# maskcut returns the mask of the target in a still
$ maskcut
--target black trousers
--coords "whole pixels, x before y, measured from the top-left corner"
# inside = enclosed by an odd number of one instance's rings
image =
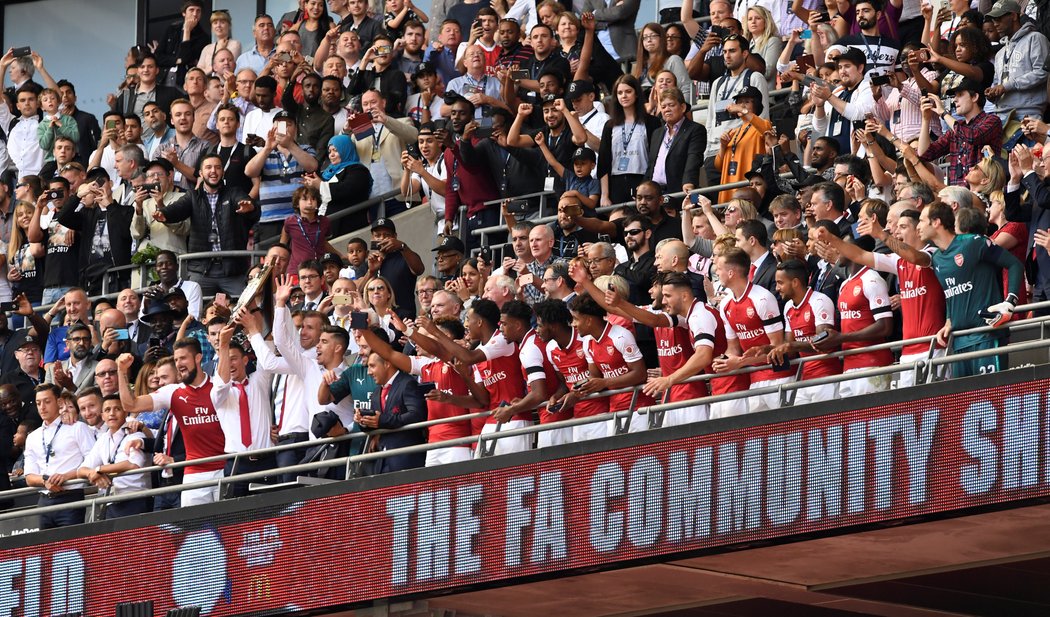
[[[41,514],[39,530],[41,530],[80,524],[84,523],[85,513],[84,508],[73,508],[65,510]],[[38,501],[38,506],[42,507],[66,504],[82,501],[84,497],[83,489],[65,491],[50,495],[42,494]]]
[[[226,477],[273,470],[277,467],[277,460],[273,453],[261,456],[252,456],[248,454],[243,454],[235,459],[228,459],[225,464],[224,475]],[[248,496],[250,481],[224,483],[222,498],[227,499]],[[254,480],[253,482],[271,483],[272,478],[268,477],[261,480]]]
[[[108,520],[146,513],[153,510],[153,500],[149,497],[142,497],[137,499],[125,501],[108,503],[105,511],[104,520]]]
[[[304,458],[307,447],[301,447],[280,451],[276,453],[276,467],[280,468],[292,466],[297,464]],[[283,435],[278,438],[278,445],[284,445],[292,443],[306,443],[309,439],[309,434],[306,432],[298,432]],[[283,473],[279,475],[280,482],[294,482],[298,474],[294,473]]]

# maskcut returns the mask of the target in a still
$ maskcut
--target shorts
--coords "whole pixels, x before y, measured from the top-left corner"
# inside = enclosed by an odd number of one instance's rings
[[[704,404],[665,411],[663,416],[662,427],[669,427],[705,421],[709,418],[709,412],[708,405]]]
[[[955,378],[972,376],[995,373],[1001,371],[1006,365],[1006,358],[1002,355],[990,355],[979,358],[954,362],[950,364],[950,378]],[[989,337],[964,347],[958,347],[953,350],[953,354],[958,354],[997,348],[1000,346],[1000,339]]]
[[[453,447],[440,448],[427,451],[425,466],[429,467],[471,460],[472,456],[471,450],[469,446],[455,446]]]
[[[586,424],[577,425],[572,427],[572,441],[577,442],[602,438],[615,434],[615,426],[613,421],[597,421]]]
[[[822,385],[799,388],[796,392],[794,403],[795,406],[802,405],[824,401],[829,401],[838,398],[838,383],[831,383]]]
[[[749,413],[749,398],[742,397],[737,399],[718,402],[710,404],[710,411],[709,415],[710,419],[715,419],[724,418],[742,415]]]
[[[628,429],[628,433],[635,433],[645,431],[650,429],[650,416],[648,413],[642,414],[635,410],[635,412],[631,414]],[[611,429],[611,434],[615,434],[615,422]]]
[[[749,396],[749,413],[754,413],[756,412],[780,408],[780,392],[774,392],[768,394]],[[783,377],[774,379],[755,382],[750,385],[752,389],[775,386],[792,382],[794,377]]]
[[[220,497],[218,484],[208,487],[185,490],[180,493],[180,506],[184,508],[190,506],[212,503],[219,501]],[[186,485],[194,483],[212,480],[217,480],[224,477],[224,468],[213,471],[189,473],[184,474],[182,483]]]
[[[573,434],[572,427],[564,427],[566,428],[548,429],[537,433],[537,448],[541,448],[567,444],[573,442]]]
[[[915,362],[921,360],[927,360],[931,358],[937,358],[944,357],[946,351],[942,348],[934,349],[932,356],[927,352],[903,355],[900,357],[899,364],[903,365]],[[912,368],[893,375],[894,381],[890,386],[894,388],[905,387],[910,387],[916,385],[915,378],[915,370]],[[927,371],[931,369],[927,365]]]
[[[492,455],[501,455],[531,450],[534,436],[529,434],[502,438],[497,440]],[[497,426],[501,427],[499,432],[532,426],[533,422],[524,420],[511,420],[501,424],[489,423],[484,425],[481,431],[481,435],[490,435],[496,433]],[[473,456],[477,458],[481,457],[481,441]]]
[[[839,385],[839,398],[844,398],[861,395],[870,394],[886,391],[890,389],[891,376],[887,374],[870,377],[861,377],[843,381]],[[845,370],[844,375],[856,372],[865,371],[876,367],[864,367]]]

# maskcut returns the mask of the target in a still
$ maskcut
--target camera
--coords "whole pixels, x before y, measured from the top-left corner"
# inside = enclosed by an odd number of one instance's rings
[[[50,201],[55,201],[64,198],[64,192],[59,190],[48,190],[47,193],[47,199]]]
[[[493,130],[493,119],[490,117],[483,117],[478,120],[478,127],[474,133],[478,138],[486,138],[491,137]]]
[[[418,144],[411,143],[406,146],[406,152],[409,157],[418,160],[422,160],[422,155]]]
[[[731,33],[727,28],[720,26],[713,25],[710,29],[710,33],[716,35],[721,39],[725,39]]]
[[[529,205],[527,201],[523,200],[513,200],[508,204],[506,209],[508,213],[515,214],[524,214],[529,210]]]
[[[871,78],[871,86],[878,86],[889,85],[890,81],[890,77],[887,73],[882,75],[876,75]]]
[[[160,183],[148,183],[144,184],[139,187],[148,192],[160,191]]]
[[[18,307],[18,302],[0,302],[0,312],[11,312],[16,311]]]

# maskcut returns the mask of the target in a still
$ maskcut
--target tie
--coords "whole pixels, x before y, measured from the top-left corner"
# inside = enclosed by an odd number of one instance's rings
[[[236,383],[235,386],[240,393],[239,402],[241,441],[246,448],[250,448],[252,440],[251,437],[251,425],[249,413],[248,399],[246,389],[244,383]]]
[[[279,431],[283,425],[283,421],[285,416],[285,407],[287,390],[286,389],[286,376],[280,373],[276,375],[274,391],[274,408],[278,408],[278,401],[279,399],[280,416],[277,422],[277,427]]]
[[[170,456],[172,447],[174,428],[174,416],[169,409],[169,414],[167,417],[165,432],[165,436],[164,451],[166,456]]]
[[[755,274],[757,269],[755,264],[751,264],[750,267],[749,271],[748,280],[749,282],[753,282]]]
[[[390,386],[386,385],[381,388],[380,405],[380,413],[385,407],[385,403]]]
[[[315,303],[312,301],[308,301],[305,306],[305,310],[314,310],[315,306],[314,307]]]

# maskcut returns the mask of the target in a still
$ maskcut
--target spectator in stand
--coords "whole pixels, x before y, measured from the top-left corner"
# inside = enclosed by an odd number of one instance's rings
[[[368,273],[358,281],[359,289],[364,288],[373,277],[379,276],[390,282],[393,300],[397,307],[398,314],[403,318],[415,317],[415,301],[414,288],[416,278],[424,273],[425,268],[419,255],[398,239],[396,227],[393,221],[385,218],[376,220],[371,226],[372,242],[376,245],[376,249],[369,252],[368,259]]]
[[[375,88],[378,82],[378,91],[383,93],[385,104],[384,111],[391,116],[400,118],[405,115],[405,100],[407,96],[407,79],[394,62],[393,41],[389,34],[377,34],[362,58],[359,67],[352,71],[347,89],[350,94],[362,94],[367,90]]]
[[[868,60],[864,52],[854,46],[836,58],[840,83],[833,91],[826,85],[816,85],[811,89],[816,105],[814,116],[814,132],[834,139],[838,142],[840,152],[851,151],[852,122],[863,121],[868,113],[874,113],[874,102],[870,81],[864,79]]]
[[[191,224],[188,246],[189,252],[212,252],[224,250],[243,250],[247,248],[248,232],[259,219],[259,210],[246,194],[235,187],[224,187],[222,183],[223,168],[221,158],[214,154],[205,154],[200,163],[201,188],[187,193],[174,203],[158,211],[153,217],[163,223],[175,223],[189,219]],[[203,291],[209,295],[219,290],[238,297],[246,285],[243,276],[249,267],[249,260],[227,257],[191,261],[187,267],[191,279],[201,285]]]
[[[71,140],[74,144],[79,140],[79,133],[75,120],[69,115],[61,113],[60,106],[61,96],[55,89],[47,88],[39,93],[39,103],[42,114],[37,130],[37,137],[40,147],[44,152],[45,163],[54,163],[54,156],[53,152],[56,140],[61,137]]]
[[[186,280],[179,277],[179,264],[178,257],[173,251],[161,250],[157,255],[155,263],[155,270],[159,281],[143,290],[144,302],[144,309],[155,301],[160,301],[174,289],[181,289],[187,301],[187,313],[195,318],[199,318],[202,314],[202,292],[199,284],[191,280]]]
[[[615,81],[613,99],[603,103],[608,106],[610,118],[603,129],[599,147],[597,175],[601,183],[601,206],[608,206],[630,200],[632,191],[644,178],[649,162],[649,145],[652,135],[661,126],[658,119],[648,115],[645,111],[641,87],[636,77],[632,75],[623,75]]]
[[[649,144],[650,162],[646,174],[667,193],[685,190],[691,190],[698,185],[700,172],[703,165],[703,152],[707,138],[706,129],[701,125],[694,122],[685,115],[689,108],[680,90],[664,90],[659,95],[660,112],[664,125],[654,132]]]
[[[557,221],[548,225],[553,229],[554,245],[553,253],[557,259],[571,259],[578,256],[583,245],[597,241],[597,235],[582,228],[577,222],[577,217],[582,216],[582,205],[578,196],[572,194],[564,195],[558,200]]]
[[[487,73],[484,49],[478,45],[471,45],[464,50],[464,74],[447,81],[445,90],[446,100],[440,109],[440,114],[445,117],[449,116],[451,105],[449,94],[454,93],[470,101],[474,105],[475,119],[480,119],[489,113],[493,107],[507,108],[506,103],[502,100],[500,80]]]
[[[312,147],[315,152],[323,153],[327,151],[328,142],[334,134],[333,116],[324,109],[321,103],[322,77],[312,72],[305,72],[302,66],[296,68],[291,81],[297,82],[301,90],[301,104],[295,95],[296,88],[285,88],[282,98],[282,108],[293,117],[298,130],[297,140],[300,145]]]
[[[597,0],[585,0],[582,13],[592,13],[597,23],[598,41],[615,60],[621,62],[627,62],[635,60],[637,44],[637,34],[635,28],[636,17],[641,4],[636,0],[629,0],[611,5]]]
[[[371,118],[371,134],[354,135],[355,146],[361,160],[366,161],[373,181],[370,197],[378,197],[400,187],[403,170],[401,163],[401,155],[405,150],[407,144],[413,143],[417,140],[418,132],[409,119],[389,117],[387,100],[381,92],[374,89],[368,89],[361,97],[362,112]],[[386,210],[381,212],[379,207],[374,207],[369,213],[370,220],[378,219],[380,214],[389,217],[404,211],[404,195],[394,199],[388,199],[383,205]]]
[[[759,89],[752,86],[746,86],[733,96],[734,103],[725,107],[725,113],[740,119],[743,124],[724,131],[720,138],[720,149],[714,163],[714,167],[721,171],[721,184],[729,184],[744,180],[753,169],[752,164],[756,157],[765,151],[767,132],[772,131],[773,125],[761,115],[764,110],[762,106],[763,95]],[[733,191],[728,189],[719,192],[718,202],[725,202],[732,198]]]
[[[140,313],[142,302],[138,294],[131,287],[121,291],[117,298],[116,308],[124,314],[130,340],[134,346],[139,347],[146,345],[151,334],[150,326],[141,320]]]
[[[350,13],[340,22],[340,31],[344,33],[348,31],[355,32],[360,38],[362,47],[371,47],[375,38],[383,29],[382,23],[368,15],[368,3],[364,0],[348,0],[347,7]]]
[[[931,94],[922,101],[923,117],[917,152],[919,161],[932,162],[944,156],[949,155],[947,180],[949,185],[965,185],[966,172],[981,160],[983,146],[990,146],[995,153],[1002,148],[1003,127],[997,116],[983,112],[984,102],[980,82],[964,79],[959,85],[944,94],[954,97],[956,112],[963,119],[957,120],[947,114],[940,99]],[[931,144],[928,127],[934,118],[947,118],[949,129]],[[905,158],[914,164],[916,159],[902,143]]]
[[[320,191],[305,184],[296,189],[292,196],[292,202],[295,213],[285,219],[281,233],[280,243],[291,248],[291,256],[286,274],[294,275],[299,264],[305,261],[319,259],[326,253],[338,253],[330,243],[330,224],[327,217],[318,215],[318,210],[322,201]]]
[[[13,220],[10,231],[10,238],[6,247],[7,279],[11,284],[11,293],[13,297],[23,293],[35,306],[40,304],[43,291],[43,284],[46,249],[42,242],[29,242],[28,233],[35,209],[33,205],[25,202],[19,202],[13,206]],[[11,203],[8,199],[9,208]]]
[[[1020,5],[1014,0],[998,0],[987,14],[987,19],[994,23],[999,34],[1007,40],[1005,44],[995,55],[995,83],[982,93],[996,105],[994,111],[1005,125],[1012,112],[1014,118],[1039,117],[1047,101],[1047,83],[1048,73],[1045,66],[1046,59],[1050,54],[1050,43],[1033,21],[1022,21]]]
[[[65,343],[70,355],[66,360],[56,361],[47,365],[45,372],[45,382],[54,383],[65,389],[79,394],[94,384],[96,360],[91,354],[91,328],[79,322],[67,327]]]
[[[362,164],[350,137],[346,135],[339,135],[332,138],[328,145],[328,163],[319,176],[312,174],[302,177],[303,186],[318,192],[321,200],[321,207],[327,212],[330,205],[341,209],[353,204],[354,201],[361,200],[371,191],[372,177],[367,167]],[[336,235],[359,229],[367,221],[365,213],[361,212],[344,218],[336,224]]]
[[[433,65],[442,83],[447,84],[461,75],[456,68],[456,58],[460,45],[463,41],[461,25],[454,19],[446,19],[441,22],[439,33],[434,44],[428,47],[424,60]],[[503,24],[501,20],[500,25],[502,35]],[[517,37],[514,42],[519,41],[521,37]]]
[[[87,174],[88,182],[80,186],[77,196],[67,199],[57,216],[58,222],[69,229],[78,232],[72,249],[79,253],[79,268],[81,285],[90,295],[98,294],[103,288],[103,280],[109,278],[109,289],[122,289],[128,286],[130,281],[130,271],[110,272],[111,268],[130,264],[132,240],[130,230],[134,208],[115,203],[108,174],[103,168],[95,167]]]
[[[7,105],[0,106],[0,124],[7,134],[7,151],[20,176],[34,175],[39,173],[44,164],[45,153],[38,139],[41,113],[37,91],[31,88],[22,88],[14,94],[18,116],[13,118]]]
[[[1050,202],[1047,178],[1049,168],[1046,164],[1050,158],[1050,148],[1044,147],[1041,159],[1035,159],[1030,149],[1020,143],[1009,154],[1008,164],[1010,177],[1004,195],[1004,213],[1007,221],[1027,224],[1028,232],[1024,246],[1026,257],[1024,263],[1027,270],[1035,275],[1031,283],[1032,303],[1050,300],[1050,254],[1047,250],[1045,239],[1050,228],[1050,211],[1046,207]],[[1044,315],[1050,312],[1044,309],[1033,311],[1037,315]],[[1022,197],[1026,190],[1027,198]]]
[[[215,92],[210,89],[211,79],[204,71],[197,67],[193,67],[187,71],[183,87],[186,93],[186,97],[193,109],[192,126],[192,133],[199,139],[210,145],[217,141],[217,135],[206,127],[212,113],[221,99],[221,94],[214,100],[209,99],[208,92]],[[219,84],[224,84],[221,79],[215,78]],[[223,56],[228,56],[228,50]]]
[[[184,190],[190,190],[196,186],[196,169],[201,156],[210,149],[210,144],[202,139],[198,138],[193,132],[194,110],[193,106],[187,99],[179,99],[171,103],[171,113],[172,123],[175,129],[175,137],[172,141],[170,147],[162,151],[161,155],[172,164],[175,170],[174,183]]]
[[[368,358],[368,372],[377,385],[370,398],[370,408],[367,415],[359,408],[355,413],[354,421],[366,432],[378,429],[394,429],[427,420],[427,406],[417,381],[386,360],[378,353],[373,351]],[[376,474],[393,472],[424,466],[426,458],[422,452],[390,456],[377,460],[371,471]],[[420,429],[381,435],[375,449],[382,451],[425,443],[424,431]]]
[[[149,184],[137,188],[134,192],[134,213],[131,223],[131,235],[140,250],[145,246],[153,246],[159,249],[173,251],[177,256],[187,252],[187,239],[190,229],[189,221],[173,224],[166,224],[155,221],[153,215],[159,209],[169,205],[181,198],[184,192],[174,187],[174,166],[166,159],[157,159],[149,163],[146,169],[146,178]]]
[[[77,125],[79,138],[76,149],[78,161],[83,165],[87,162],[90,155],[95,149],[101,136],[101,131],[96,116],[76,107],[77,100],[75,88],[71,82],[63,79],[53,85],[60,92],[63,111],[74,118]],[[43,72],[43,64],[41,59],[41,69]]]
[[[777,296],[775,275],[777,268],[776,259],[769,250],[769,240],[765,224],[758,220],[753,219],[743,221],[734,231],[736,238],[736,247],[741,249],[747,254],[751,261],[748,276],[748,282],[764,288],[780,300],[779,296]]]
[[[268,15],[262,14],[255,18],[253,29],[254,44],[252,48],[238,56],[236,67],[238,74],[244,69],[250,69],[257,74],[261,73],[263,69],[275,52],[275,38],[276,32],[272,18]]]
[[[400,192],[406,197],[406,201],[414,201],[414,196],[418,195],[420,201],[429,205],[435,217],[436,235],[441,233],[445,216],[445,194],[448,189],[447,176],[448,169],[445,167],[441,149],[435,135],[434,123],[427,122],[420,126],[417,141],[419,156],[411,155],[407,149],[401,156],[402,167],[409,173],[402,173]]]
[[[769,346],[777,347],[784,342],[784,325],[776,298],[771,292],[750,282],[748,277],[751,261],[746,252],[738,247],[727,250],[716,259],[716,272],[719,280],[730,293],[719,306],[727,341],[727,357],[718,358],[713,361],[714,371],[722,373],[750,366],[766,364],[766,356],[761,352]],[[779,395],[775,392],[770,394],[760,394],[712,405],[711,418],[719,418],[779,408]],[[795,369],[779,370],[768,368],[749,373],[750,390],[787,383],[793,379]]]
[[[218,9],[213,11],[210,17],[211,32],[215,42],[207,44],[201,52],[197,66],[206,73],[213,73],[213,61],[220,51],[225,50],[230,52],[234,58],[241,56],[242,51],[240,42],[231,37],[232,23],[229,11],[224,9]],[[221,76],[221,72],[216,71]]]
[[[132,429],[132,425],[118,395],[109,395],[103,398],[101,413],[102,424],[95,445],[85,456],[81,467],[77,470],[76,477],[85,479],[100,489],[109,489],[115,494],[125,495],[151,488],[150,476],[146,474],[131,474],[112,477],[113,475],[136,470],[148,465],[142,448],[121,448],[126,440],[138,440],[144,443],[146,434]],[[144,513],[152,510],[153,501],[148,497],[140,497],[135,499],[113,502],[106,505],[104,519],[109,520]],[[137,428],[142,423],[133,423]]]
[[[166,115],[169,111],[171,102],[181,97],[182,93],[176,88],[162,83],[158,83],[159,75],[158,59],[151,54],[145,54],[139,64],[138,77],[138,84],[136,88],[123,91],[111,106],[111,109],[124,115],[134,114],[140,118],[144,117],[145,107],[148,102],[154,102]],[[153,133],[147,133],[147,138]]]
[[[294,191],[303,184],[303,173],[314,173],[318,168],[318,161],[311,146],[302,147],[297,142],[297,127],[293,118],[284,111],[274,116],[274,126],[269,129],[264,145],[246,165],[245,174],[252,178],[260,178],[259,202],[260,212],[258,216],[259,224],[255,232],[256,241],[278,236],[286,218],[293,213],[291,197]]]
[[[162,109],[158,103],[151,101],[145,104],[143,115],[145,126],[143,133],[144,141],[143,148],[147,159],[159,158],[171,146],[176,134],[175,129],[168,124],[168,110]]]
[[[462,141],[475,139],[470,135],[465,135],[464,130],[474,117],[474,105],[467,99],[457,96],[451,104],[451,109],[449,113],[450,129],[440,129],[434,134],[446,147],[444,155],[446,167],[448,171],[449,185],[446,195],[445,226],[443,233],[447,236],[451,234],[454,220],[458,216],[460,204],[467,207],[467,231],[494,226],[498,222],[499,210],[484,203],[498,198],[497,189],[490,174],[486,173],[486,167],[480,163],[468,164],[461,155],[460,149]],[[469,233],[468,240],[472,249],[479,243],[479,237]]]
[[[243,141],[250,146],[258,148],[265,144],[265,137],[271,129],[275,120],[275,116],[283,110],[274,105],[277,96],[278,84],[274,78],[267,75],[262,75],[256,79],[251,90],[251,106],[241,97],[232,101],[239,106],[243,104],[244,119],[241,129],[241,133],[244,137]]]
[[[96,441],[87,424],[76,422],[65,432],[59,413],[60,388],[52,384],[40,384],[34,389],[36,406],[44,425],[29,434],[26,440],[24,471],[27,485],[42,489],[37,505],[42,507],[66,504],[82,500],[85,495],[82,488],[64,486],[65,482],[76,477],[81,465]],[[83,523],[85,510],[80,507],[40,515],[39,529],[43,530]]]
[[[208,45],[210,37],[201,23],[204,3],[200,0],[184,0],[181,9],[182,19],[175,21],[168,26],[160,43],[156,48],[158,66],[163,77],[175,83],[181,83],[188,69],[197,65],[202,51]]]
[[[638,61],[634,63],[633,75],[639,79],[644,95],[655,86],[657,75],[663,71],[670,71],[675,77],[685,100],[690,103],[693,99],[692,84],[682,58],[667,51],[665,31],[661,25],[656,23],[649,23],[642,28],[637,53]]]

